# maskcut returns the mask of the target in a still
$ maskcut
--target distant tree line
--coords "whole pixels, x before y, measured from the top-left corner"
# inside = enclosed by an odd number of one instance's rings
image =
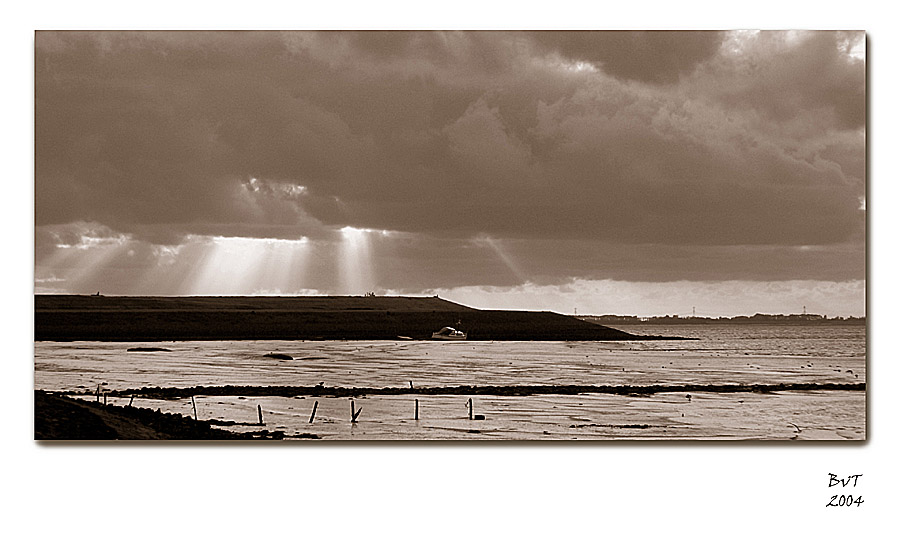
[[[623,315],[594,315],[578,316],[579,319],[600,324],[609,324],[613,323],[624,324],[852,324],[866,325],[866,317],[829,317],[816,314],[762,314],[758,313],[752,316],[719,317],[715,318],[706,317],[670,315],[651,317],[642,317]]]

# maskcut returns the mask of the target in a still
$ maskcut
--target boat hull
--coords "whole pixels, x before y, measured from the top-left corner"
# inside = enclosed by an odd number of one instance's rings
[[[460,336],[444,335],[439,335],[435,333],[431,336],[433,340],[457,341],[466,340],[467,336],[464,334]]]

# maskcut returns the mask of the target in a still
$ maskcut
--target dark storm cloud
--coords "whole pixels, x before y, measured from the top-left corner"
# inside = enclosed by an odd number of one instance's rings
[[[718,50],[724,38],[724,33],[711,31],[703,32],[677,31],[607,31],[603,32],[585,31],[542,31],[529,33],[530,37],[543,48],[556,52],[570,60],[596,63],[607,73],[616,77],[651,83],[675,83],[680,75],[689,73],[699,64],[710,59]]]
[[[858,129],[865,126],[866,107],[865,92],[865,62],[861,59],[847,58],[846,49],[865,38],[860,32],[837,32],[827,31],[809,32],[795,38],[793,33],[767,31],[756,34],[746,48],[718,63],[710,65],[706,71],[709,78],[699,77],[697,82],[704,86],[704,91],[717,96],[731,109],[752,109],[766,115],[768,121],[783,125],[795,120],[809,129]],[[813,115],[821,118],[824,126],[812,119]]]
[[[772,246],[771,251],[756,250],[757,277],[783,275],[784,254],[800,246],[844,245],[861,241],[865,218],[859,207],[864,190],[864,65],[840,50],[848,35],[834,32],[803,34],[788,40],[784,34],[512,32],[318,32],[306,33],[224,32],[37,32],[35,57],[36,221],[39,227],[92,222],[155,244],[177,244],[189,234],[291,238],[330,238],[339,227],[386,229],[465,243],[480,235],[519,241],[562,239],[615,247],[629,244],[682,246],[693,256],[715,253],[699,246]],[[641,250],[627,265],[649,279],[663,276],[657,250]],[[859,265],[825,253],[819,261],[830,268],[819,273],[861,277]],[[521,247],[519,257],[552,267],[544,249]],[[494,262],[471,266],[472,276],[498,275]],[[437,254],[423,243],[418,252],[423,265]],[[603,278],[587,265],[574,264],[580,274]],[[732,268],[710,255],[710,268]]]

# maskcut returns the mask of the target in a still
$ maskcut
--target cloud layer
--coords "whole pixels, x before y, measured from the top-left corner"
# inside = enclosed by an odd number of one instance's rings
[[[190,237],[233,237],[342,242],[341,227],[390,231],[394,235],[371,253],[385,268],[406,265],[403,277],[411,283],[428,274],[431,288],[503,281],[492,268],[500,245],[514,280],[552,283],[572,279],[701,280],[858,279],[864,278],[865,188],[865,64],[859,53],[862,33],[823,32],[37,32],[35,56],[35,183],[38,262],[64,241],[49,238],[85,223],[151,246],[180,246]],[[470,261],[465,279],[435,246],[454,250],[453,261]]]

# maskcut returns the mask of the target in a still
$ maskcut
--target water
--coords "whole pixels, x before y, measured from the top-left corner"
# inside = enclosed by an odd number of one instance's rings
[[[111,391],[151,386],[176,387],[232,385],[362,387],[415,387],[477,385],[583,385],[855,383],[866,382],[865,327],[851,326],[674,325],[622,327],[625,331],[700,338],[695,341],[603,342],[267,341],[136,343],[77,342],[35,342],[35,387],[48,390],[93,391],[99,385]],[[465,395],[370,396],[354,398],[354,406],[364,408],[356,424],[350,424],[350,398],[196,396],[199,417],[248,423],[257,422],[257,404],[263,408],[267,429],[284,431],[289,438],[311,433],[325,439],[538,439],[865,439],[865,391],[793,391],[767,394],[694,392],[689,400],[683,391],[636,396],[605,395],[473,396],[475,413],[487,417],[482,421],[469,420]],[[192,415],[191,399],[155,400],[137,397],[133,405]],[[167,347],[171,352],[125,352],[135,346]],[[263,357],[269,351],[290,354],[293,361]],[[319,401],[314,424],[308,422],[314,401]],[[415,400],[419,399],[419,421],[414,420]],[[260,427],[232,426],[234,430],[256,430]],[[111,403],[126,404],[127,398],[111,399]]]

